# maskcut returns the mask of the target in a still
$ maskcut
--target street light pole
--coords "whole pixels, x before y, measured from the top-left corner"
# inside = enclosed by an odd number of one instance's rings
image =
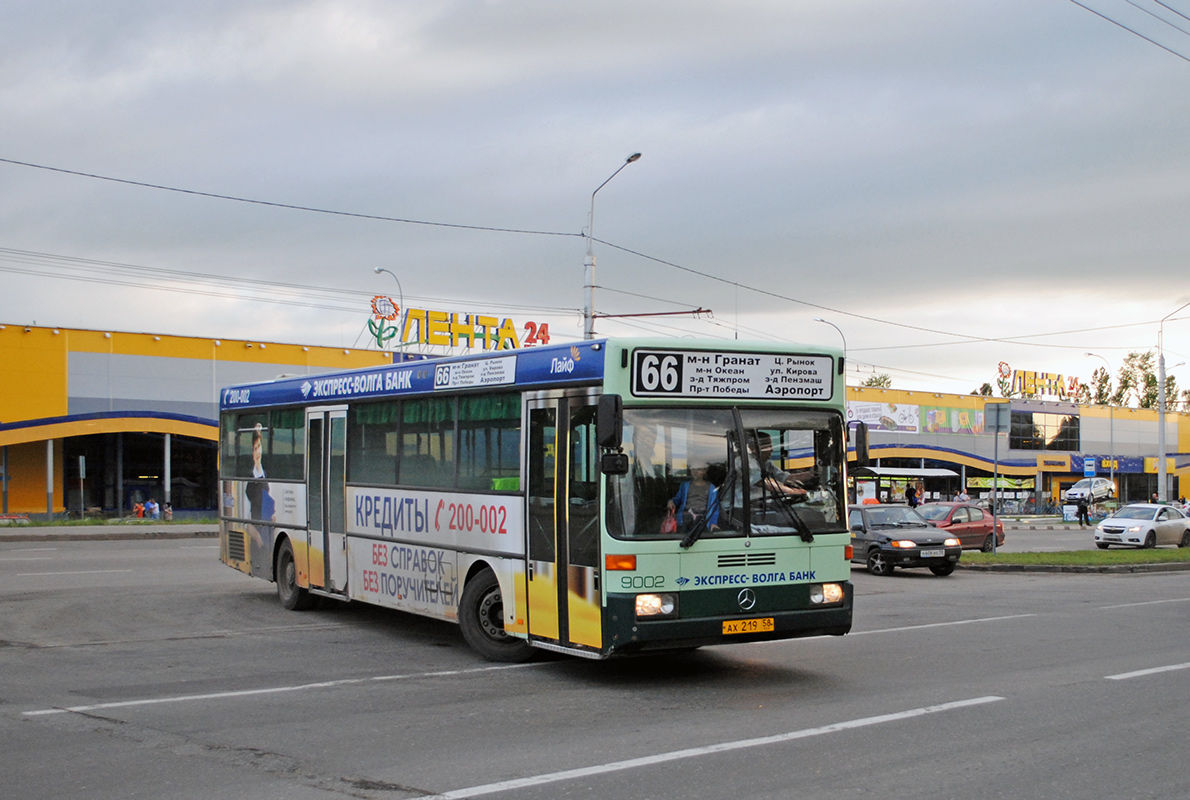
[[[843,342],[843,351],[844,359],[846,359],[847,348],[847,344],[845,336],[842,331],[837,325],[817,316],[814,321],[829,325],[835,329],[839,334]]]
[[[1158,349],[1158,459],[1157,467],[1158,483],[1158,502],[1165,502],[1167,498],[1166,437],[1165,422],[1166,411],[1165,388],[1165,364],[1163,348],[1163,323],[1176,313],[1187,307],[1190,303],[1185,303],[1162,318],[1159,324]]]
[[[587,244],[584,265],[584,339],[588,340],[594,338],[594,314],[593,303],[595,260],[593,252],[593,218],[595,198],[597,193],[629,164],[641,159],[641,153],[637,152],[629,156],[624,163],[591,194],[590,206],[586,236]]]
[[[1109,425],[1110,447],[1109,459],[1110,473],[1110,477],[1113,487],[1113,491],[1115,486],[1114,473],[1115,460],[1114,455],[1114,406],[1109,395]],[[1110,379],[1110,364],[1106,358],[1095,353],[1087,352],[1084,356],[1098,358],[1104,361],[1108,376]]]
[[[399,278],[389,269],[380,267],[376,267],[373,271],[377,274],[386,273],[393,277],[397,284],[399,296],[399,307],[404,310],[403,291]]]

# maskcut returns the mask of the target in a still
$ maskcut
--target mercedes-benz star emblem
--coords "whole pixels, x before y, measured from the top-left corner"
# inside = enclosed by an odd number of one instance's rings
[[[752,589],[746,588],[740,591],[737,598],[739,606],[742,610],[749,611],[756,605],[756,596]]]

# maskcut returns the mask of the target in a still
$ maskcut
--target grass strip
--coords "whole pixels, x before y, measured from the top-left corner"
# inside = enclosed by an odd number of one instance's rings
[[[962,564],[1049,566],[1086,566],[1091,567],[1165,563],[1190,562],[1190,548],[1160,548],[1147,550],[1135,549],[1085,550],[1073,551],[1004,553],[993,554],[965,551],[960,559]]]

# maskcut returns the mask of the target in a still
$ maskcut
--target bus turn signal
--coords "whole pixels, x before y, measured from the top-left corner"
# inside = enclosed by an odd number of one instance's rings
[[[605,554],[605,569],[608,571],[635,571],[637,562],[635,555],[627,555]]]

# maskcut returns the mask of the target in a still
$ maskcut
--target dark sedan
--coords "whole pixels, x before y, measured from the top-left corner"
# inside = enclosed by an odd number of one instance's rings
[[[849,508],[849,520],[853,549],[853,562],[864,564],[873,575],[890,575],[895,567],[907,568],[926,567],[937,576],[951,575],[960,559],[962,550],[959,539],[933,525],[909,507],[897,505],[856,505]]]
[[[921,505],[916,509],[919,514],[939,528],[943,528],[959,539],[963,549],[977,549],[986,552],[993,552],[993,518],[990,512],[969,503],[951,502],[932,502]],[[1001,546],[1006,542],[1003,522],[996,518],[995,546]]]

